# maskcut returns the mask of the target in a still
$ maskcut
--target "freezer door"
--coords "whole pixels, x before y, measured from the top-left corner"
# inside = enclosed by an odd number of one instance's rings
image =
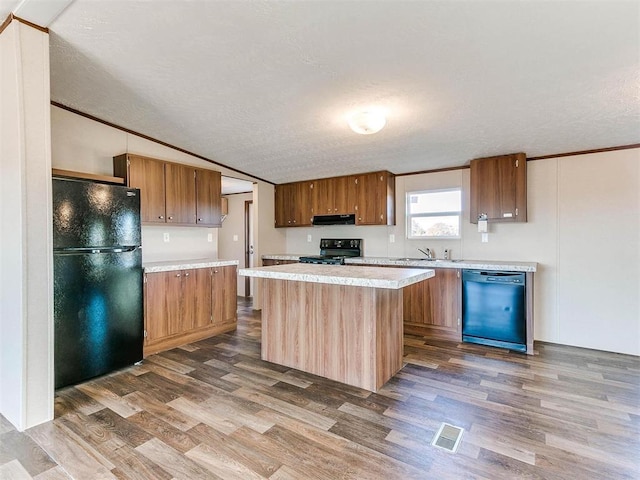
[[[132,364],[142,359],[143,339],[143,281],[141,265],[141,252],[139,248],[131,252],[86,254],[54,254],[54,341],[55,387],[58,388],[85,380]]]
[[[140,209],[140,197],[138,189],[70,179],[53,179],[53,250],[76,248],[92,248],[122,246],[137,246],[141,244]]]

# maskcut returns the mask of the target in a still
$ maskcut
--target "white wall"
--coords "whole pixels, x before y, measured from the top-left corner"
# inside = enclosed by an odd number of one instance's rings
[[[222,225],[218,233],[218,244],[219,254],[221,258],[239,260],[240,267],[245,267],[245,251],[244,247],[245,227],[244,216],[245,202],[253,200],[253,193],[248,193],[244,194],[236,194],[226,196],[228,200],[228,214]],[[238,276],[238,296],[245,296],[245,277]],[[238,240],[233,240],[235,235]]]
[[[0,236],[0,412],[20,431],[53,418],[53,350],[51,293],[52,285],[51,183],[49,53],[49,35],[13,20],[0,36],[0,58],[2,62],[0,78]]]
[[[396,177],[396,203],[397,225],[388,227],[358,227],[340,226],[280,229],[286,231],[286,248],[265,253],[295,253],[318,254],[320,237],[363,238],[365,256],[420,257],[417,247],[435,248],[437,256],[442,257],[445,248],[451,249],[453,258],[472,260],[538,261],[538,270],[535,275],[534,302],[535,339],[550,342],[640,355],[640,149],[633,149],[528,162],[528,222],[523,224],[490,224],[489,243],[482,243],[475,224],[469,223],[469,169]],[[406,191],[463,187],[463,226],[461,240],[406,240],[405,204]],[[389,243],[389,234],[395,235],[395,243]],[[307,235],[312,235],[312,242],[307,242]]]

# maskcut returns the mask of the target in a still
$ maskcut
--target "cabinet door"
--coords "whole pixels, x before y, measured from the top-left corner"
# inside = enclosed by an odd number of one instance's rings
[[[312,201],[312,195],[311,182],[306,181],[302,182],[297,182],[294,187],[292,194],[293,209],[294,213],[293,224],[295,226],[308,226],[312,225],[312,218],[313,214],[311,205]]]
[[[144,223],[165,223],[165,181],[164,164],[163,162],[133,155],[127,155],[127,186],[140,189],[141,213],[141,221]]]
[[[364,225],[395,225],[395,177],[388,172],[375,172],[356,176],[356,214],[357,224]]]
[[[403,299],[405,332],[436,337],[457,341],[461,340],[459,323],[460,315],[460,286],[459,269],[436,268],[434,277],[410,286],[403,289]]]
[[[291,226],[291,200],[292,184],[283,184],[275,186],[275,227],[286,227]]]
[[[333,204],[333,185],[331,181],[333,179],[318,179],[313,182],[312,205],[313,211],[315,215],[325,215],[334,213]]]
[[[470,207],[470,223],[477,223],[479,214],[486,214],[489,221],[512,222],[526,222],[526,157],[523,153],[471,160],[470,165],[471,192]]]
[[[214,267],[212,279],[212,309],[213,315],[212,317],[214,325],[221,325],[237,321],[237,270],[235,266],[226,266],[224,267]]]
[[[166,213],[167,223],[186,224],[196,224],[196,202],[195,179],[195,168],[171,163],[165,163],[165,170],[166,192]]]
[[[356,177],[352,176],[344,176],[332,179],[334,184],[333,191],[334,189],[334,213],[339,214],[352,214],[356,213],[355,206],[357,201],[356,198]]]
[[[223,302],[222,319],[223,323],[232,323],[237,321],[237,270],[236,266],[227,266],[222,267],[223,279]]]
[[[146,278],[145,297],[145,324],[146,336],[145,343],[150,343],[179,332],[182,315],[182,272],[177,271],[144,274]]]
[[[382,204],[386,197],[382,198],[382,179],[379,173],[370,173],[357,176],[357,223],[361,225],[376,225],[383,224],[383,210],[386,210]]]
[[[214,171],[197,169],[195,178],[196,200],[196,224],[204,226],[221,226],[221,173]]]
[[[192,328],[199,328],[209,326],[212,321],[212,290],[213,284],[212,282],[213,268],[199,268],[193,270],[194,286],[194,302],[193,323]]]

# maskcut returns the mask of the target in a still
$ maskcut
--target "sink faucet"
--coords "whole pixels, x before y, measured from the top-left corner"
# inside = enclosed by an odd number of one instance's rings
[[[435,258],[435,252],[429,248],[427,248],[424,250],[420,248],[418,248],[419,251],[425,255],[428,259],[432,259]]]

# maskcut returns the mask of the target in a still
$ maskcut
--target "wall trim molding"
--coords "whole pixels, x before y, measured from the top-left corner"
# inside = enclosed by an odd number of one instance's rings
[[[198,154],[191,152],[187,150],[149,136],[121,126],[80,111],[73,108],[52,100],[51,105],[91,120],[116,129],[145,139],[189,155],[199,159],[249,177],[275,186],[275,183],[245,172],[221,163],[215,161]]]
[[[625,145],[586,150],[562,153],[533,157],[528,157],[526,161],[535,161],[556,158],[570,156],[584,155],[596,153],[601,153],[622,150],[640,148],[640,143]],[[413,175],[430,173],[434,173],[465,169],[469,169],[470,165],[462,165],[459,166],[435,169],[402,173],[395,174],[396,177]]]
[[[0,26],[0,35],[14,19],[15,20],[28,26],[47,34],[49,34],[49,30],[47,27],[43,27],[17,16],[12,13],[11,12]]]
[[[614,151],[621,150],[640,148],[640,143],[633,144],[617,146],[586,150],[562,153],[553,154],[541,156],[527,158],[527,161],[534,161],[553,158],[581,155]]]

